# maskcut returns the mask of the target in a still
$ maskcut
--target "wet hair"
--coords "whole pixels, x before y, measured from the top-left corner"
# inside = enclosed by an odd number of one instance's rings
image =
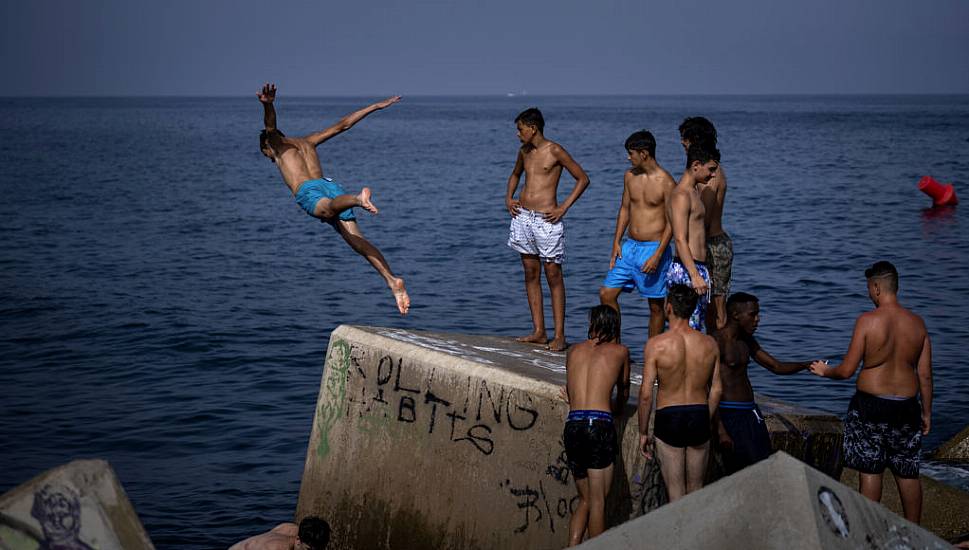
[[[699,297],[692,287],[682,284],[675,284],[670,286],[667,296],[667,301],[671,304],[674,315],[681,319],[689,319],[696,307]]]
[[[701,144],[710,147],[716,147],[717,143],[717,132],[713,124],[707,118],[698,116],[685,118],[679,127],[681,139],[688,141],[692,144]]]
[[[865,270],[866,279],[878,279],[888,281],[888,286],[887,290],[891,292],[897,292],[899,275],[894,265],[887,261],[878,261],[869,268]]]
[[[688,149],[686,167],[688,169],[692,166],[693,162],[698,162],[702,165],[712,161],[720,162],[720,152],[716,147],[708,146],[704,146],[700,144],[691,143],[690,147]]]
[[[330,536],[330,525],[323,519],[316,516],[309,516],[300,521],[298,532],[298,537],[300,541],[308,546],[313,550],[324,550],[328,544]]]
[[[644,129],[633,133],[625,140],[625,149],[628,151],[647,151],[651,156],[655,157],[656,141],[652,133]]]
[[[726,305],[728,316],[733,314],[742,306],[750,304],[757,304],[759,301],[757,297],[751,294],[743,292],[736,292],[738,293],[731,294],[727,300]]]
[[[598,305],[591,309],[589,315],[589,324],[588,337],[590,340],[595,339],[597,343],[602,343],[616,341],[620,338],[620,317],[618,311],[608,305]]]
[[[539,132],[543,132],[545,123],[541,111],[537,108],[533,107],[519,113],[515,119],[515,123],[521,122],[522,124],[536,128]]]
[[[276,129],[270,130],[265,129],[260,132],[259,142],[260,144],[260,150],[268,148],[268,143],[270,135],[277,134],[281,137],[286,137],[280,130]]]

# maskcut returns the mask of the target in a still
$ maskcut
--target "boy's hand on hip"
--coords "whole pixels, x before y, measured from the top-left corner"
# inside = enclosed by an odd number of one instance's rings
[[[567,210],[563,207],[559,206],[553,208],[544,214],[544,219],[548,222],[553,224],[559,222],[564,216]]]
[[[519,213],[521,207],[519,200],[510,199],[506,199],[505,203],[508,211],[512,217],[516,217]]]

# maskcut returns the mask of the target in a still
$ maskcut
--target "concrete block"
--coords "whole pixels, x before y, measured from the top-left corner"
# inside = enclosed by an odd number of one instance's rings
[[[898,516],[831,478],[783,452],[777,452],[770,458],[648,514],[612,529],[578,547],[586,550],[660,548],[669,549],[716,548],[725,550],[754,548],[796,550],[867,548],[872,549],[918,548],[943,550],[951,547],[944,540]]]
[[[148,550],[154,548],[127,496],[110,465],[104,460],[77,460],[43,473],[0,496],[0,547],[20,550],[54,548],[80,550],[92,548],[102,550]]]
[[[969,424],[965,428],[948,441],[942,445],[931,454],[932,458],[940,461],[963,462],[969,462]]]
[[[578,500],[566,462],[561,434],[568,408],[557,396],[565,380],[564,355],[515,342],[509,338],[421,332],[382,328],[341,326],[331,334],[297,507],[297,520],[314,513],[327,519],[333,529],[332,548],[562,548],[567,541],[568,519]],[[646,463],[639,452],[635,403],[638,387],[634,385],[625,415],[617,420],[623,458],[617,465],[606,514],[612,526],[661,506],[667,499],[656,461]],[[775,444],[839,472],[841,429],[838,419],[822,413],[799,414],[795,408],[771,401],[764,407]]]

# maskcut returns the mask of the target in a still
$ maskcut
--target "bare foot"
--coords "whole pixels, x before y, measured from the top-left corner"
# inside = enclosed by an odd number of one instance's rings
[[[373,214],[377,214],[378,210],[371,201],[371,190],[367,187],[363,187],[361,191],[357,196],[360,202],[360,207],[364,209]]]
[[[538,332],[516,338],[517,342],[533,344],[545,345],[548,341],[547,336],[542,332]]]
[[[568,345],[564,337],[560,338],[555,338],[550,344],[549,342],[548,348],[550,351],[557,352],[565,351]]]
[[[390,286],[396,300],[399,311],[402,315],[406,315],[408,312],[410,304],[410,299],[404,285],[404,280],[401,278],[395,278]]]

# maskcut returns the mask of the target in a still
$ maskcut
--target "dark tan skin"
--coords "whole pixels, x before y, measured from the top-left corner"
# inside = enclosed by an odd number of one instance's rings
[[[670,174],[658,164],[648,151],[631,150],[626,152],[632,168],[624,173],[624,189],[620,208],[618,212],[609,268],[613,268],[621,255],[622,238],[627,231],[630,238],[640,241],[659,241],[659,247],[640,269],[647,274],[655,272],[672,238],[672,225],[667,221],[666,209],[667,203],[676,183]],[[649,338],[662,332],[665,320],[662,298],[650,298]],[[623,289],[600,287],[600,303],[610,305],[619,312],[618,298]]]
[[[654,442],[670,499],[670,502],[701,488],[709,450],[709,441],[698,447],[674,448],[657,439],[648,431],[652,407],[654,382],[658,381],[656,409],[676,405],[707,404],[711,420],[721,397],[721,383],[719,350],[715,339],[690,328],[688,320],[674,315],[671,305],[667,302],[666,313],[669,323],[669,330],[647,341],[644,351],[643,382],[640,389],[638,412],[640,431],[640,446],[643,456],[648,460],[652,459]]]
[[[266,83],[257,95],[264,108],[264,124],[269,137],[261,152],[276,164],[288,188],[295,195],[303,182],[323,177],[322,165],[317,154],[316,147],[350,128],[370,114],[394,104],[400,100],[400,96],[394,96],[345,116],[335,124],[321,131],[302,137],[286,137],[277,131],[274,103],[276,92],[276,85]],[[401,315],[409,311],[410,301],[403,279],[394,275],[382,253],[364,237],[356,221],[334,220],[341,212],[353,207],[360,207],[375,215],[378,211],[371,201],[371,190],[365,186],[358,195],[343,194],[331,199],[322,197],[316,205],[312,216],[331,223],[351,248],[366,259],[383,278],[392,292]]]
[[[522,142],[513,171],[508,181],[505,204],[510,216],[517,216],[520,208],[543,213],[546,220],[551,223],[559,222],[589,185],[589,178],[579,164],[558,144],[545,138],[536,127],[517,122],[518,139]],[[517,339],[522,342],[540,344],[548,343],[542,300],[541,280],[542,264],[538,256],[521,254],[524,269],[526,292],[533,324],[533,332]],[[544,269],[551,296],[555,330],[554,340],[547,347],[553,351],[563,351],[567,346],[564,329],[565,313],[565,289],[561,266],[553,262],[544,262]],[[576,184],[569,196],[560,204],[557,200],[557,191],[563,167],[575,178]],[[526,177],[525,184],[517,200],[513,197],[519,185],[522,174]]]
[[[792,374],[809,368],[811,362],[787,362],[779,361],[762,348],[753,336],[760,322],[760,310],[758,302],[737,304],[730,312],[726,327],[714,333],[720,352],[721,363],[720,374],[722,385],[721,401],[754,401],[754,395],[748,374],[748,367],[751,357],[758,364],[772,373],[782,375]],[[722,448],[729,449],[733,448],[733,442],[722,425],[718,420],[719,443]]]
[[[876,306],[875,310],[864,313],[857,319],[848,351],[841,364],[831,367],[819,360],[810,365],[811,372],[819,376],[836,379],[848,379],[863,365],[856,382],[858,390],[878,396],[914,397],[917,393],[921,398],[923,435],[928,435],[931,425],[931,410],[933,389],[930,340],[923,319],[898,303],[897,291],[888,277],[867,280],[869,297]],[[904,479],[896,477],[905,517],[916,523],[920,522],[922,494],[920,479]],[[880,501],[882,489],[882,474],[868,474],[859,472],[859,491],[871,500]]]
[[[567,375],[566,398],[570,404],[570,410],[597,410],[620,415],[629,397],[630,363],[628,348],[613,341],[599,342],[596,337],[572,346],[568,350],[566,362]],[[605,530],[604,501],[612,482],[613,464],[603,469],[589,469],[587,479],[575,480],[581,500],[570,521],[569,534],[569,546],[580,545],[587,526],[589,538],[596,536]],[[614,388],[617,399],[612,400]]]
[[[709,289],[696,267],[695,261],[706,262],[706,210],[700,196],[700,186],[710,180],[719,168],[719,163],[712,160],[706,163],[692,162],[681,178],[679,183],[670,195],[669,214],[678,258],[690,275],[692,288],[700,295],[706,294]]]

